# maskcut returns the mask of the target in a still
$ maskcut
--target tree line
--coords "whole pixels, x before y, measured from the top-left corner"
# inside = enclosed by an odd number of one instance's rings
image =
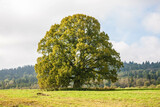
[[[152,86],[153,87],[159,84],[160,84],[160,62],[152,63],[154,62],[150,63],[149,61],[145,62],[141,63],[143,64],[139,64],[132,62],[126,63],[128,62],[124,62],[124,66],[125,67],[121,68],[121,72],[118,72],[118,81],[114,83],[113,83],[110,81],[105,80],[100,82],[96,82],[84,87],[119,87],[123,88],[128,87],[148,87]],[[35,73],[34,66],[23,66],[25,67],[20,67],[12,69],[6,69],[0,70],[0,89],[19,88],[38,88],[37,77],[36,79],[37,74]]]
[[[21,67],[9,69],[4,69],[0,70],[0,88],[2,89],[17,88],[38,88],[36,74],[34,68],[34,66],[28,66],[30,65],[22,67]]]
[[[119,72],[118,76],[119,80],[115,83],[112,83],[112,86],[120,87],[124,88],[125,87],[144,87],[142,86],[146,87],[153,86],[153,87],[159,84],[160,84],[160,62],[155,62],[155,63],[153,62],[151,63],[148,61],[144,62],[142,64],[138,64],[133,62],[129,62],[129,63],[124,62],[124,66],[125,67],[121,68],[121,72]]]

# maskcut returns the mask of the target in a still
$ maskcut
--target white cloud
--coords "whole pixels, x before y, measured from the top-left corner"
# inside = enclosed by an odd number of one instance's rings
[[[139,63],[143,63],[141,62],[148,61],[155,62],[160,61],[160,39],[154,36],[145,36],[147,37],[143,37],[140,39],[141,40],[130,45],[127,44],[123,42],[116,42],[112,41],[113,45],[113,46],[120,54],[122,61],[133,61]]]
[[[8,41],[8,43],[6,42],[2,44],[0,44],[0,66],[1,70],[3,68],[12,68],[25,65],[29,65],[34,64],[36,63],[36,59],[38,56],[37,51],[36,53],[37,45],[37,41],[25,41],[23,40],[21,41],[9,43]]]
[[[44,36],[46,31],[49,30],[50,26],[56,23],[60,23],[61,19],[69,15],[80,13],[92,16],[96,18],[100,21],[102,29],[107,33],[110,31],[109,37],[117,40],[117,41],[122,40],[123,42],[120,42],[119,45],[123,51],[122,50],[122,55],[126,53],[124,51],[131,47],[124,42],[129,40],[128,39],[134,35],[130,31],[135,28],[139,29],[138,26],[145,13],[146,9],[153,7],[157,4],[160,4],[160,0],[152,0],[154,1],[148,0],[0,0],[0,61],[1,59],[0,65],[0,69],[3,68],[15,67],[21,65],[30,64],[34,64],[38,55],[37,55],[36,51],[39,40]],[[130,60],[135,59],[130,56],[125,60]],[[111,27],[110,30],[103,26]],[[114,35],[115,32],[115,37]]]
[[[143,22],[144,25],[146,29],[152,32],[157,34],[160,33],[160,13],[151,13],[147,15]]]

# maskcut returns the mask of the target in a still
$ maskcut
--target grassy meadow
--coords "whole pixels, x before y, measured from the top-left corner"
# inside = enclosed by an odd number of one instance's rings
[[[122,107],[126,106],[133,107],[160,107],[160,90],[142,90],[132,89],[134,90],[126,89],[120,89],[104,91],[44,91],[36,89],[8,89],[6,90],[0,90],[0,107],[2,106],[6,107],[10,106],[19,107],[29,107],[27,106],[36,107],[63,107],[73,107],[77,106],[88,107],[90,106],[95,107]],[[36,94],[39,93],[38,95]]]

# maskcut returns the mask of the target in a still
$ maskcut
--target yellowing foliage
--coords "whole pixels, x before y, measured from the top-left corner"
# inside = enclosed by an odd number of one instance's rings
[[[60,24],[54,24],[41,40],[38,45],[38,52],[43,55],[37,59],[37,65],[36,63],[35,68],[37,75],[38,81],[40,88],[47,89],[54,89],[62,87],[66,87],[72,82],[74,83],[73,88],[80,88],[83,84],[91,82],[95,80],[99,80],[100,81],[104,79],[108,79],[113,81],[117,81],[117,72],[122,65],[119,54],[112,48],[112,44],[109,41],[108,35],[104,32],[100,32],[100,25],[97,19],[93,17],[80,14],[75,15],[66,17],[62,20]]]

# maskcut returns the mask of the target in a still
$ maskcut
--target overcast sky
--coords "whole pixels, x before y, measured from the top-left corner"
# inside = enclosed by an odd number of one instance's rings
[[[60,23],[61,19],[69,15],[80,13],[92,16],[99,20],[101,26],[101,30],[106,32],[109,36],[112,43],[114,47],[120,54],[122,61],[133,61],[139,63],[146,61],[151,61],[155,62],[160,61],[160,0],[0,0],[0,69],[8,68],[12,68],[25,65],[34,65],[38,56],[37,49],[37,45],[40,40],[45,34],[47,30],[49,30],[50,26],[56,23]]]

